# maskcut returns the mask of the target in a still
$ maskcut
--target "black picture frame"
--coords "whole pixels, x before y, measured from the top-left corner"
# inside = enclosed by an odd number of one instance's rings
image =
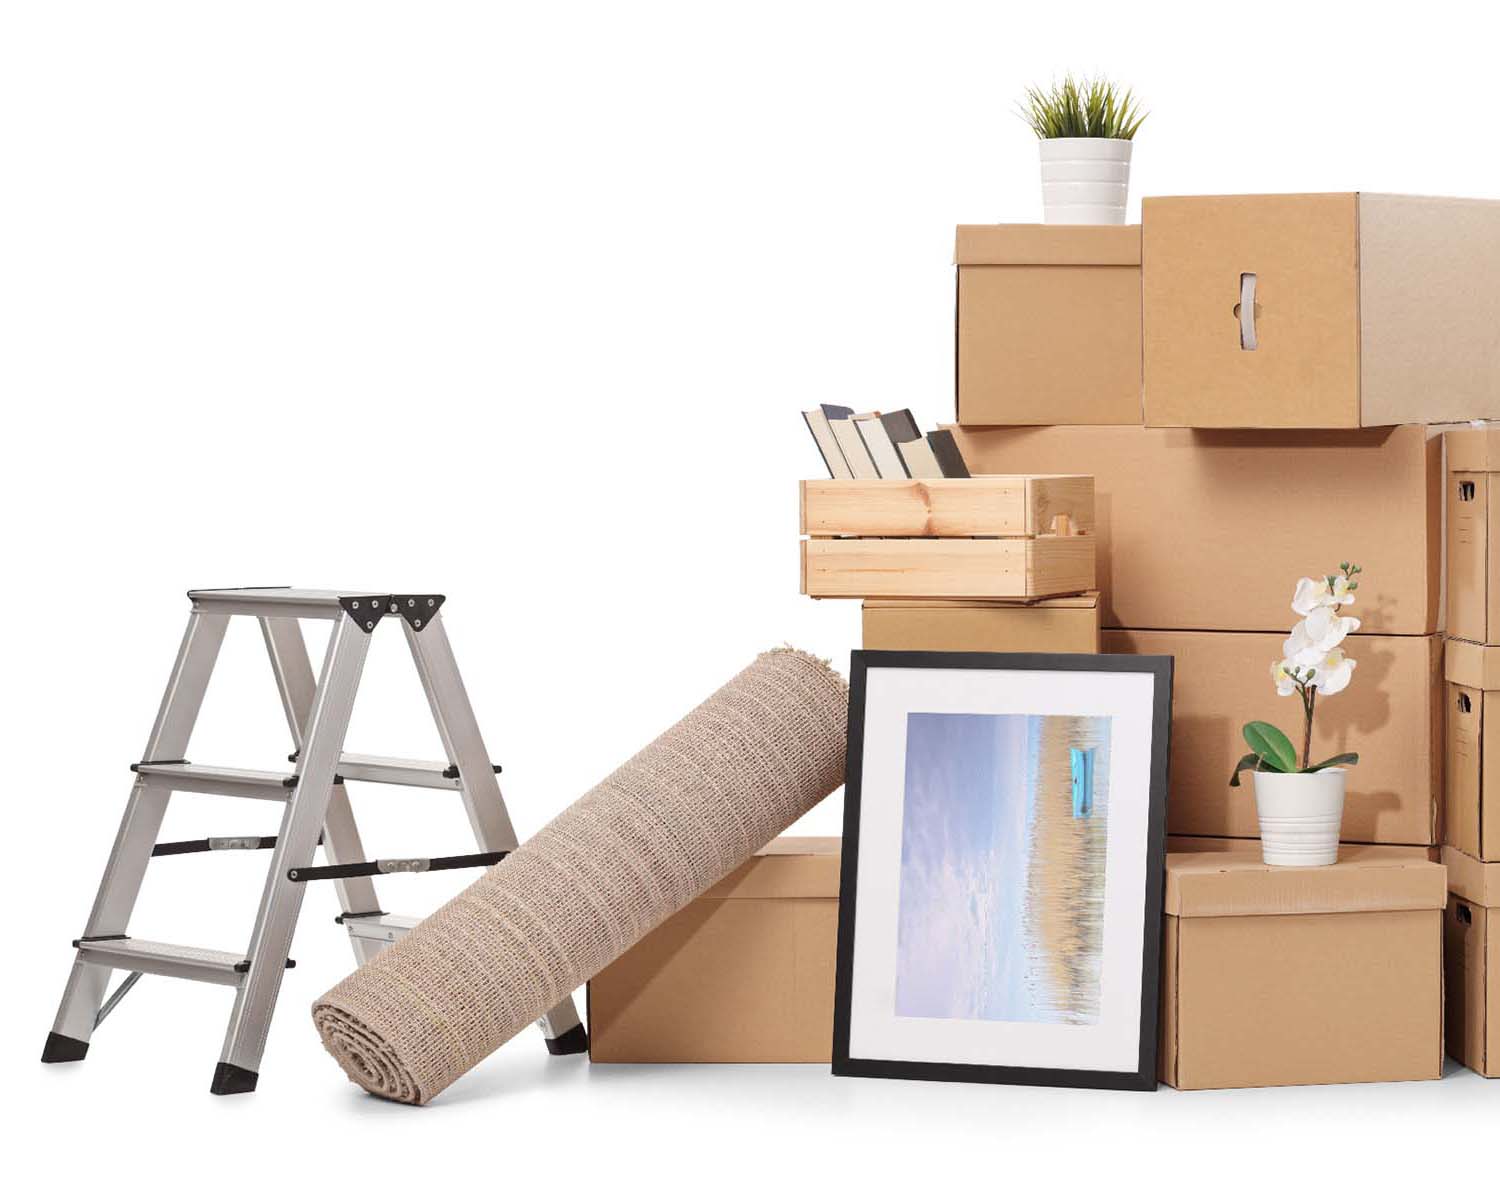
[[[839,1076],[1155,1091],[1157,1084],[1161,941],[1173,657],[1167,656],[889,651],[856,650],[851,653],[850,700],[836,968],[832,1072]],[[850,1055],[851,1012],[853,1003],[854,935],[857,906],[867,671],[872,668],[969,669],[1147,674],[1154,678],[1144,903],[1139,1058],[1135,1071],[1097,1070],[856,1058]]]

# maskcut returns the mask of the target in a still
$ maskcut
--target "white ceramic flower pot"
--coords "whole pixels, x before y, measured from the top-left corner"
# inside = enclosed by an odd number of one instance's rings
[[[1045,223],[1051,224],[1091,224],[1124,225],[1131,158],[1133,143],[1127,139],[1083,138],[1040,139],[1041,174]]]
[[[1314,866],[1336,864],[1345,792],[1346,774],[1343,768],[1329,768],[1316,773],[1252,772],[1264,863],[1270,865]]]

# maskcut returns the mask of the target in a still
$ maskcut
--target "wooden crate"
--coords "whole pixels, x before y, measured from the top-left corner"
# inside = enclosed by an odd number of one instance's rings
[[[801,543],[802,592],[820,598],[1030,599],[1078,593],[1095,587],[1093,481],[1087,476],[1000,476],[963,479],[870,481],[802,481],[801,529],[809,537]]]

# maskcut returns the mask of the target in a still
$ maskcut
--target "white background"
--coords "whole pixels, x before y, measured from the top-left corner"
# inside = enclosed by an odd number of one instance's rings
[[[1036,147],[1011,110],[1022,85],[1066,69],[1103,69],[1135,84],[1153,112],[1137,144],[1133,199],[1145,193],[1376,189],[1500,197],[1493,133],[1494,13],[1480,5],[1186,4],[752,4],[12,2],[0,17],[0,381],[6,640],[3,1038],[8,1180],[37,1194],[129,1186],[238,1199],[362,1193],[569,1196],[593,1186],[668,1195],[795,1193],[798,1184],[972,1185],[989,1194],[1138,1187],[1231,1195],[1315,1178],[1369,1195],[1463,1174],[1493,1138],[1500,1086],[1457,1071],[1437,1084],[1145,1096],[839,1080],[816,1068],[601,1068],[546,1058],[527,1033],[422,1112],[371,1102],[319,1050],[305,1010],[349,965],[329,887],[312,887],[257,1094],[223,1101],[206,1094],[230,1000],[206,985],[149,980],[110,1018],[83,1066],[42,1068],[36,1061],[185,617],[187,587],[271,583],[447,591],[449,627],[523,835],[537,827],[766,646],[786,639],[841,660],[857,639],[856,606],[797,596],[795,481],[820,467],[797,410],[818,401],[913,409],[926,425],[951,417],[952,225],[1039,218]],[[158,864],[132,929],[142,935],[232,948],[247,936],[265,857],[230,853]],[[273,766],[289,750],[253,624],[234,631],[192,755],[205,762]],[[359,750],[436,754],[399,638],[382,633],[349,744]],[[449,799],[358,791],[373,853],[461,851],[468,833]],[[166,838],[273,831],[264,805],[189,798],[169,816]],[[423,909],[461,884],[455,875],[385,890],[392,909]],[[839,829],[834,802],[805,821],[813,833]]]

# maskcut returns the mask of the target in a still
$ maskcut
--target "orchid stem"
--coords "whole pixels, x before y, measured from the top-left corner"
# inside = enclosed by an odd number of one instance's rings
[[[1312,735],[1313,717],[1316,698],[1316,685],[1303,690],[1303,696],[1305,720],[1305,726],[1301,770],[1306,771],[1310,764],[1310,751]]]

